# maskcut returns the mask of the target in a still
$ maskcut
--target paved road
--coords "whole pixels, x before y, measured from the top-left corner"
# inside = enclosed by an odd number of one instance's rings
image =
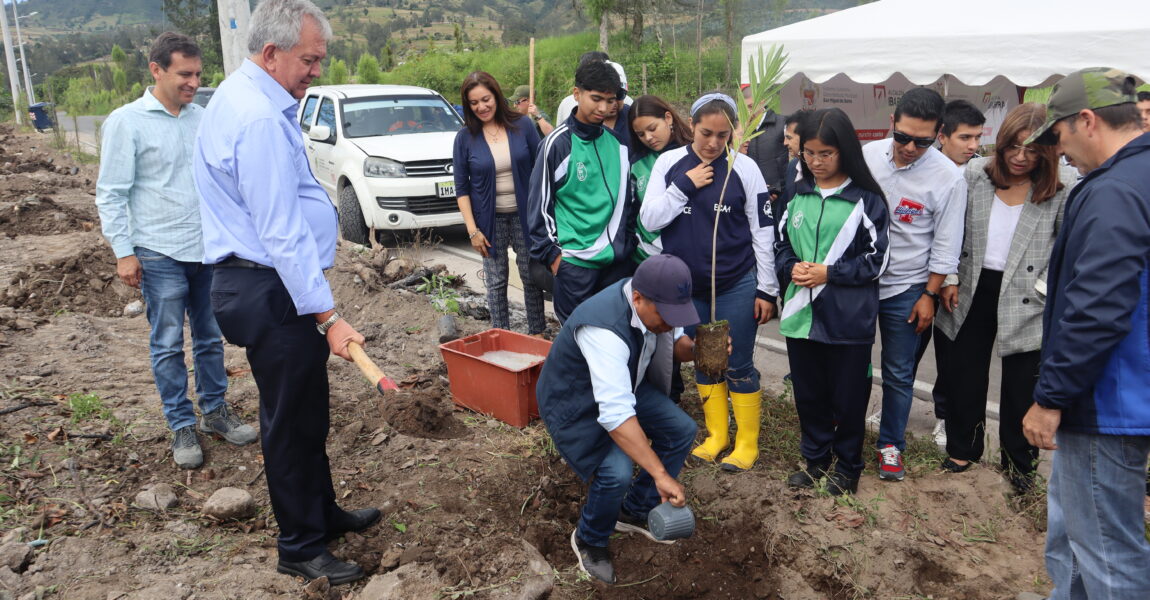
[[[78,137],[81,148],[85,152],[97,154],[99,149],[97,141],[97,128],[108,117],[104,116],[81,116],[73,117],[62,110],[57,110],[57,116],[61,129],[66,132],[68,144],[75,144]]]

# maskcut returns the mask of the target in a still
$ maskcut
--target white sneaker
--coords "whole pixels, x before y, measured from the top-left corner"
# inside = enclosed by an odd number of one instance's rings
[[[935,442],[939,447],[945,448],[947,443],[947,439],[944,419],[939,419],[934,428],[932,434]]]
[[[882,412],[881,410],[877,411],[866,419],[866,423],[869,425],[878,426],[881,424]]]

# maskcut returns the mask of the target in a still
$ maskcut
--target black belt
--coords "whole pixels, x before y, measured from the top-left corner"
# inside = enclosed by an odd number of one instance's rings
[[[269,266],[237,257],[233,254],[215,265],[216,267],[235,268],[261,269],[264,270],[274,270],[274,267]]]

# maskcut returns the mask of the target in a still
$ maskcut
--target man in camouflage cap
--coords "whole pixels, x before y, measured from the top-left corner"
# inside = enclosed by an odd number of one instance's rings
[[[1041,449],[1054,450],[1048,490],[1048,531],[1045,562],[1054,587],[1050,598],[1150,598],[1150,577],[1146,576],[1150,547],[1144,533],[1143,501],[1147,460],[1150,455],[1150,381],[1148,298],[1150,271],[1150,134],[1141,133],[1133,76],[1113,69],[1093,68],[1071,73],[1055,87],[1048,106],[1048,119],[1025,143],[1055,144],[1087,174],[1068,196],[1063,224],[1050,257],[1045,304],[1041,366],[1033,404],[1022,423],[1027,440]]]

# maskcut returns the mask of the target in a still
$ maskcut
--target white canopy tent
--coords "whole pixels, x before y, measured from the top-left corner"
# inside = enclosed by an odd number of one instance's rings
[[[747,82],[747,59],[777,43],[783,46],[790,60],[782,75],[786,80],[801,72],[814,83],[822,83],[840,73],[859,83],[882,83],[898,71],[914,84],[928,85],[947,74],[970,86],[982,86],[1000,74],[1018,86],[1032,87],[1052,84],[1065,74],[1085,67],[1112,66],[1150,80],[1150,0],[883,0],[745,37],[742,43],[742,80]]]

